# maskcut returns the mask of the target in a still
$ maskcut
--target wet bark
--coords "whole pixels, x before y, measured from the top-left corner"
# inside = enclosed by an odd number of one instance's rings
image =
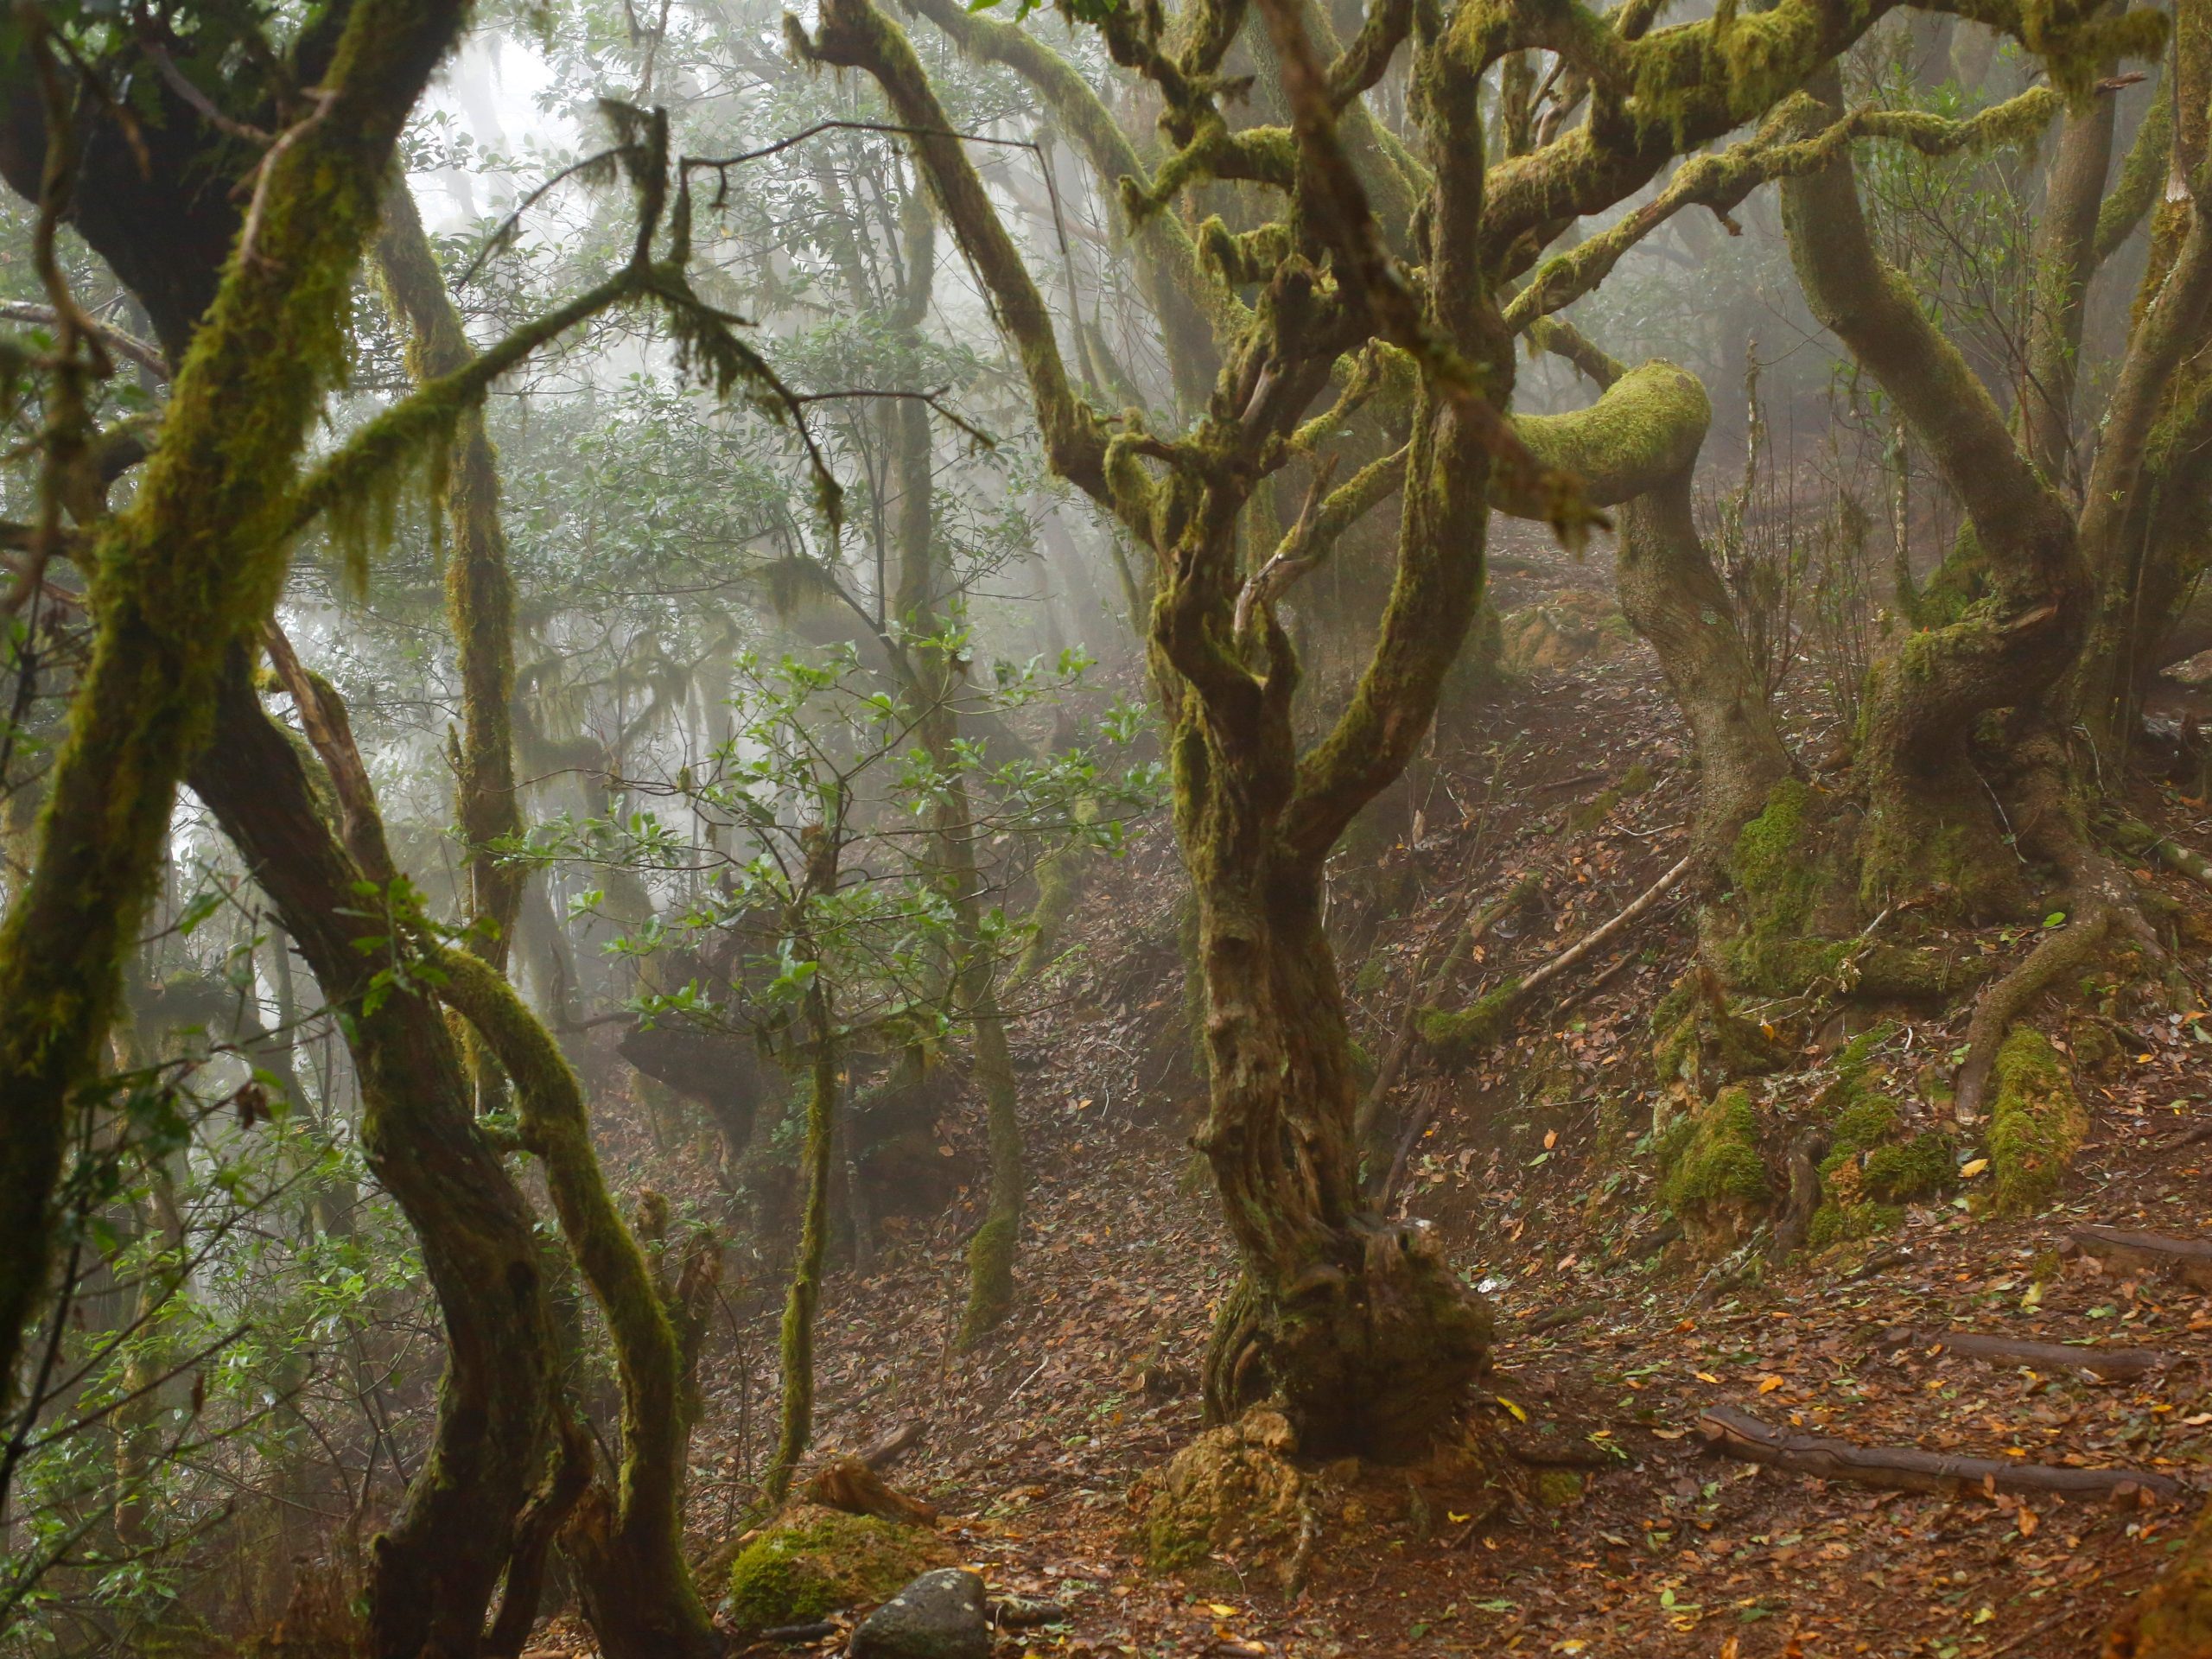
[[[70,1097],[95,1079],[100,1048],[118,1007],[120,962],[143,915],[185,761],[203,742],[228,650],[270,610],[286,569],[289,480],[327,385],[341,363],[346,286],[375,222],[375,199],[401,125],[461,24],[467,7],[444,0],[366,0],[351,8],[323,84],[335,93],[321,119],[270,161],[256,258],[231,260],[174,386],[156,450],[130,509],[106,529],[92,571],[93,651],[54,765],[33,871],[0,930],[0,1003],[10,1014],[0,1038],[0,1392],[12,1391],[24,1324],[46,1290],[54,1201]],[[128,225],[112,227],[117,249],[133,246]]]
[[[531,1211],[500,1160],[476,1130],[469,1089],[446,1022],[427,996],[400,988],[367,1007],[378,962],[353,942],[366,929],[359,884],[386,889],[362,858],[333,834],[296,745],[259,707],[239,651],[219,690],[215,738],[194,763],[188,780],[242,854],[316,976],[327,1001],[347,1013],[361,1096],[361,1140],[371,1169],[399,1203],[422,1242],[426,1268],[443,1317],[448,1353],[431,1450],[397,1519],[371,1547],[371,1648],[382,1659],[474,1656],[516,1541],[517,1520],[537,1492],[555,1449],[558,1352]]]
[[[621,1459],[613,1491],[594,1481],[560,1539],[575,1568],[588,1618],[607,1659],[703,1659],[721,1650],[683,1553],[682,1504],[693,1410],[684,1328],[696,1324],[695,1305],[711,1288],[717,1257],[703,1249],[690,1252],[676,1284],[658,1283],[645,1251],[614,1205],[592,1141],[588,1109],[578,1079],[552,1037],[490,965],[442,950],[432,957],[445,976],[440,995],[472,1023],[516,1087],[524,1146],[540,1160],[564,1236],[600,1307],[613,1345],[621,1397]]]
[[[1854,167],[1847,149],[1820,171],[1783,181],[1783,222],[1800,283],[1815,315],[1889,392],[1967,512],[1981,569],[1972,574],[1980,598],[1950,619],[1913,635],[1871,673],[1859,735],[1859,774],[1868,814],[1859,851],[1863,901],[1873,905],[1942,889],[1967,912],[2003,911],[2010,898],[2000,880],[2012,868],[1967,751],[1976,720],[1989,710],[2037,702],[2067,669],[2081,640],[2088,583],[2071,512],[2020,449],[1986,389],[1919,306],[1904,277],[1876,257],[1859,201]],[[1810,86],[1827,121],[1841,115],[1840,78],[1828,68]]]

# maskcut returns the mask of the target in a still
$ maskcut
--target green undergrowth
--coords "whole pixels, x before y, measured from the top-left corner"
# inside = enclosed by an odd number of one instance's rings
[[[750,1630],[815,1621],[832,1611],[887,1599],[923,1572],[953,1564],[955,1554],[941,1538],[921,1528],[803,1504],[746,1548],[731,1565],[727,1612],[739,1628]]]

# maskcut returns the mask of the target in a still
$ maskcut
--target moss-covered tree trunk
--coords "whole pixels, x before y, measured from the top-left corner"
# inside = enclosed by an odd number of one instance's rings
[[[557,1344],[531,1211],[502,1162],[477,1130],[469,1087],[444,1019],[420,989],[378,988],[378,955],[356,948],[358,938],[399,929],[360,916],[362,883],[378,893],[392,890],[389,868],[364,837],[382,832],[357,823],[350,851],[325,821],[300,750],[258,706],[242,651],[234,651],[216,714],[215,737],[194,762],[188,780],[237,846],[315,973],[327,1001],[346,1013],[361,1099],[360,1135],[370,1168],[399,1203],[423,1243],[425,1266],[443,1317],[448,1353],[431,1449],[396,1521],[371,1547],[370,1643],[378,1659],[467,1658],[477,1653],[499,1582],[516,1561],[517,1525],[556,1462]],[[527,1608],[502,1622],[529,1626]]]
[[[442,499],[434,505],[446,522],[446,606],[461,684],[461,726],[452,748],[459,828],[466,853],[466,912],[469,947],[504,974],[507,968],[525,876],[520,865],[500,861],[494,846],[521,833],[511,710],[514,693],[513,595],[499,507],[498,464],[480,405],[471,405],[458,419],[442,473]],[[464,369],[475,357],[405,179],[396,173],[384,194],[382,222],[374,245],[374,265],[388,308],[403,327],[409,368],[418,386]],[[471,1034],[467,1056],[480,1112],[498,1109],[504,1103],[504,1084]]]
[[[1990,709],[2036,703],[2069,667],[2082,634],[2088,582],[2071,511],[2018,447],[2006,421],[1955,346],[1931,324],[1904,276],[1877,257],[1859,200],[1854,164],[1846,149],[1824,168],[1782,184],[1783,217],[1794,265],[1814,313],[1893,397],[1916,435],[1965,507],[1973,530],[1951,585],[1973,595],[1874,666],[1866,692],[1857,760],[1867,816],[1859,849],[1862,893],[1870,906],[1939,892],[1968,913],[2003,909],[2005,878],[2013,867],[1967,748],[1978,719]],[[1841,114],[1840,78],[1827,68],[1810,86],[1827,120]]]
[[[154,454],[130,508],[105,530],[86,573],[95,627],[91,658],[54,766],[32,873],[0,934],[0,1395],[13,1389],[23,1325],[47,1287],[54,1191],[60,1174],[68,1097],[92,1081],[107,1028],[118,1012],[119,965],[144,910],[183,766],[206,740],[217,685],[231,649],[270,612],[287,565],[290,479],[325,390],[341,370],[349,283],[377,220],[377,200],[400,127],[467,12],[461,0],[363,0],[351,10],[321,84],[328,99],[319,118],[269,158],[252,257],[233,257],[175,380]]]
[[[474,951],[504,972],[524,878],[521,866],[500,861],[493,850],[495,842],[520,834],[522,824],[515,780],[511,706],[514,692],[513,595],[500,512],[498,462],[480,405],[472,405],[457,420],[445,469],[442,511],[450,538],[446,560],[447,607],[461,680],[462,723],[457,753],[456,798],[467,859],[467,915]],[[404,178],[395,176],[385,194],[374,264],[389,308],[405,329],[410,371],[419,385],[459,372],[475,358]]]
[[[441,995],[474,1026],[516,1087],[524,1144],[541,1162],[564,1236],[600,1307],[613,1341],[621,1394],[620,1464],[613,1491],[594,1481],[562,1536],[593,1630],[608,1659],[703,1659],[721,1650],[683,1555],[682,1505],[693,1411],[685,1336],[698,1297],[709,1292],[715,1257],[695,1250],[677,1282],[664,1287],[612,1198],[594,1149],[582,1087],[552,1036],[490,965],[444,950],[435,958],[445,976]]]

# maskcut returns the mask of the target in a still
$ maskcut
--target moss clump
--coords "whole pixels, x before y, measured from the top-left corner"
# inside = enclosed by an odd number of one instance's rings
[[[1989,1141],[1993,1176],[1993,1207],[2001,1214],[2027,1214],[2040,1209],[2049,1201],[2081,1147],[2087,1131],[2088,1121],[2062,1057],[2040,1032],[2024,1025],[2013,1029],[1999,1050],[1995,1070],[1997,1084]]]
[[[1137,1516],[1136,1542],[1148,1568],[1156,1573],[1188,1573],[1233,1544],[1245,1559],[1266,1561],[1282,1577],[1290,1573],[1299,1540],[1311,1512],[1307,1478],[1289,1460],[1296,1440],[1287,1421],[1278,1412],[1260,1407],[1235,1423],[1208,1430],[1178,1453],[1165,1468],[1142,1475],[1130,1495]]]
[[[1774,787],[1762,812],[1740,830],[1731,859],[1731,870],[1757,934],[1803,936],[1811,921],[1816,894],[1815,877],[1808,847],[1815,810],[1814,791],[1802,780],[1787,777]]]
[[[1957,1168],[1955,1145],[1948,1135],[1932,1131],[1920,1135],[1909,1142],[1887,1144],[1874,1148],[1867,1154],[1862,1170],[1862,1185],[1872,1197],[1885,1205],[1900,1205],[1935,1197],[1955,1185]]]
[[[1554,1509],[1569,1508],[1580,1502],[1584,1494],[1585,1482],[1583,1476],[1571,1469],[1554,1468],[1540,1471],[1534,1482],[1534,1494],[1537,1502],[1545,1507]]]
[[[1719,1255],[1740,1240],[1756,1217],[1770,1205],[1774,1195],[1771,1181],[1758,1147],[1758,1119],[1747,1091],[1732,1087],[1672,1125],[1659,1144],[1660,1198],[1703,1254]]]
[[[749,1630],[813,1621],[833,1611],[887,1599],[919,1573],[954,1563],[954,1554],[944,1541],[923,1528],[801,1504],[739,1554],[730,1568],[728,1614],[739,1628]]]
[[[1825,1203],[1816,1211],[1808,1227],[1807,1243],[1808,1249],[1817,1251],[1838,1243],[1857,1240],[1890,1230],[1903,1218],[1904,1211],[1899,1206],[1862,1202],[1847,1203]]]
[[[1441,1058],[1460,1058],[1493,1046],[1510,1029],[1518,1001],[1520,982],[1517,978],[1508,981],[1482,996],[1465,1010],[1448,1010],[1432,1007],[1422,1011],[1417,1026],[1421,1038]]]

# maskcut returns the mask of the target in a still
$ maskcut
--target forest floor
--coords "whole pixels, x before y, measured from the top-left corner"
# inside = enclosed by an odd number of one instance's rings
[[[897,1234],[865,1276],[830,1280],[821,1325],[822,1446],[855,1448],[910,1421],[925,1434],[892,1478],[943,1507],[955,1546],[1001,1592],[1060,1602],[1067,1624],[1002,1639],[1002,1652],[1079,1655],[1929,1656],[1931,1659],[2083,1659],[2184,1536],[2198,1498],[2166,1509],[1882,1491],[1786,1473],[1709,1453],[1695,1426],[1718,1403],[1856,1443],[2079,1466],[2145,1468],[2212,1484],[2212,1299],[2178,1283],[2111,1270],[2068,1248],[2067,1230],[2087,1222],[2212,1238],[2212,1141],[2206,1027],[2180,1015],[2127,1022],[2135,1046],[2085,1093],[2091,1136],[2052,1209],[2028,1221],[1980,1217],[1973,1193],[1913,1208],[1896,1230],[1737,1278],[1662,1248],[1649,1159],[1650,1009],[1690,957],[1689,909],[1659,909],[1476,1068],[1412,1067],[1398,1092],[1415,1110],[1400,1211],[1425,1219],[1497,1312],[1500,1340],[1481,1409],[1590,1448],[1580,1491],[1478,1520],[1473,1498],[1373,1472],[1331,1492],[1325,1535],[1301,1596],[1287,1605],[1266,1571],[1229,1551],[1193,1577],[1149,1575],[1134,1551],[1130,1485],[1200,1431],[1194,1378],[1230,1251],[1188,1137],[1199,1107],[1184,1050],[1168,836],[1161,825],[1088,887],[1079,966],[1059,1001],[1022,1022],[1018,1046],[1033,1179],[1016,1316],[979,1352],[954,1351],[966,1214]],[[1406,840],[1361,861],[1371,921],[1345,899],[1362,1042],[1382,1053],[1403,1014],[1410,965],[1482,895],[1535,873],[1546,895],[1538,914],[1497,933],[1449,1001],[1581,936],[1675,861],[1689,785],[1673,709],[1643,647],[1623,642],[1559,669],[1535,669],[1426,770]],[[709,1365],[693,1525],[702,1544],[725,1539],[772,1406],[772,1285],[733,1286],[733,1326]],[[2153,1348],[2168,1358],[2141,1381],[2109,1384],[1957,1357],[1929,1340],[1945,1330]],[[1596,582],[1603,573],[1535,555],[1506,566],[1500,605],[1511,612]],[[1766,1086],[1815,1090],[1847,1027],[1813,1031],[1802,1069]],[[1903,1031],[1905,1054],[1948,1052],[1964,1032],[1967,1010]],[[2206,845],[2202,805],[2168,795],[2168,819]]]

